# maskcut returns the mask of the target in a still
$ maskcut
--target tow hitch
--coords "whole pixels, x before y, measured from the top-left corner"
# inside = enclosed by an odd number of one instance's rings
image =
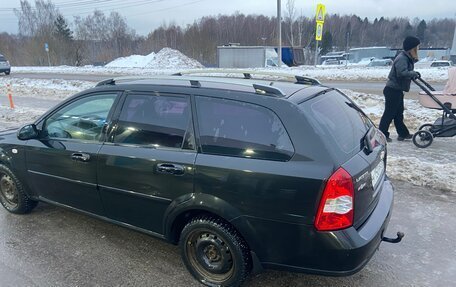
[[[404,237],[404,233],[402,232],[397,232],[397,238],[391,238],[382,236],[382,241],[383,241],[391,243],[399,243],[402,239]]]

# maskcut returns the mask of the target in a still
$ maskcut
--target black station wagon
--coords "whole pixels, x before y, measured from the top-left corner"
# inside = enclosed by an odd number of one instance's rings
[[[109,79],[64,101],[30,125],[0,133],[0,201],[11,213],[28,213],[41,201],[76,210],[179,244],[183,260],[190,273],[200,282],[209,286],[239,286],[253,272],[266,268],[330,275],[350,275],[362,269],[376,251],[381,241],[399,242],[403,234],[392,240],[383,236],[390,218],[393,202],[393,188],[385,173],[386,159],[386,139],[363,112],[339,90],[323,86],[313,79],[297,76],[291,81],[253,79],[251,73],[244,73],[243,78],[214,77],[176,74],[171,76],[151,78]]]

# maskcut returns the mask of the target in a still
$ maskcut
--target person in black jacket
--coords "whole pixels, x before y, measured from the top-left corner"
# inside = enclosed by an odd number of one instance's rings
[[[417,78],[421,75],[414,70],[414,64],[418,59],[418,52],[420,41],[418,38],[411,36],[407,36],[403,42],[403,50],[395,59],[391,68],[386,85],[383,91],[385,98],[385,109],[380,122],[379,128],[387,138],[388,143],[392,141],[388,130],[390,125],[393,120],[398,136],[397,140],[401,141],[412,138],[412,136],[404,123],[404,118],[403,114],[404,110],[404,92],[408,92],[410,90],[411,80]]]

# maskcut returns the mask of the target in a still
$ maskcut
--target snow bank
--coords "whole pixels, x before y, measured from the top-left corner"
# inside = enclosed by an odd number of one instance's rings
[[[26,79],[18,78],[2,77],[0,80],[0,87],[6,86],[6,84],[10,84],[14,87],[18,88],[17,87],[33,89],[52,89],[70,91],[79,91],[95,86],[92,82],[73,80],[51,79],[52,80],[38,79]]]
[[[16,128],[27,123],[32,122],[44,113],[46,112],[46,109],[41,109],[26,107],[16,107],[15,109],[11,109],[5,106],[0,106],[0,130],[11,128]]]
[[[130,67],[134,66],[133,62],[138,61],[138,57],[134,57],[131,61],[124,58],[118,59],[121,66],[126,67],[117,67],[109,66],[112,62],[104,67],[87,66],[81,67],[60,66],[56,67],[12,67],[12,73],[52,73],[75,74],[109,74],[114,75],[118,74],[127,75],[160,75],[171,74],[179,71],[203,67],[200,63],[184,56],[179,56],[180,52],[176,51],[172,53],[165,48],[155,55],[154,60],[146,64],[140,63],[145,67]],[[298,66],[300,67],[264,68],[247,69],[249,70],[285,73],[291,73],[316,78],[322,81],[335,80],[353,80],[380,81],[385,82],[389,72],[390,67],[385,67],[327,66]],[[448,67],[429,68],[416,68],[426,81],[435,82],[444,82],[448,80]],[[161,51],[168,58],[158,58]],[[241,72],[246,69],[240,69]],[[219,70],[223,73],[223,69]],[[131,65],[127,66],[129,62]]]
[[[184,69],[203,68],[203,66],[197,61],[186,56],[180,52],[176,50],[169,48],[164,48],[156,54],[152,52],[151,54],[145,56],[137,55],[131,55],[133,56],[119,58],[107,64],[105,67],[110,68],[136,68],[159,69],[174,69],[179,68]]]
[[[418,148],[410,141],[399,142],[395,140],[388,144],[388,162],[387,171],[389,176],[395,179],[408,181],[416,185],[424,186],[445,191],[456,192],[456,153],[455,149],[456,143],[456,137],[450,138],[435,138],[431,146],[427,148],[423,149]],[[432,123],[441,116],[441,112],[437,110],[427,109],[421,106],[417,100],[406,99],[404,103],[406,109],[404,113],[405,122],[411,133],[415,132],[423,123]],[[344,92],[360,106],[363,110],[378,126],[384,107],[384,101],[383,96],[362,94],[354,92],[345,89]],[[391,136],[394,140],[397,136],[395,133],[394,125],[390,127]]]

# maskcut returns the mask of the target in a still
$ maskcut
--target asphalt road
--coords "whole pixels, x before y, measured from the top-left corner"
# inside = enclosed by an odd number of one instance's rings
[[[121,75],[115,75],[115,76],[107,74],[106,75],[76,74],[44,73],[41,74],[37,73],[20,73],[16,74],[12,74],[8,77],[19,78],[42,79],[54,79],[75,80],[79,80],[97,82],[109,78],[123,76]],[[325,85],[342,89],[349,89],[357,92],[382,95],[382,93],[385,83],[381,81],[321,81]],[[420,90],[416,85],[412,84],[410,93],[406,93],[406,98],[415,98]],[[443,90],[445,83],[439,82],[431,82],[432,86],[437,90]]]
[[[0,286],[184,286],[199,286],[185,269],[181,261],[178,248],[161,240],[78,213],[40,203],[30,215],[13,215],[0,208]],[[426,189],[404,182],[394,181],[396,192],[394,212],[388,230],[388,235],[393,236],[397,230],[403,231],[406,235],[401,243],[397,244],[382,243],[379,250],[363,270],[350,277],[329,277],[273,271],[267,271],[249,278],[245,286],[335,286],[455,286],[456,276],[456,251],[454,243],[456,236],[456,218],[454,208],[456,201],[456,196]]]

